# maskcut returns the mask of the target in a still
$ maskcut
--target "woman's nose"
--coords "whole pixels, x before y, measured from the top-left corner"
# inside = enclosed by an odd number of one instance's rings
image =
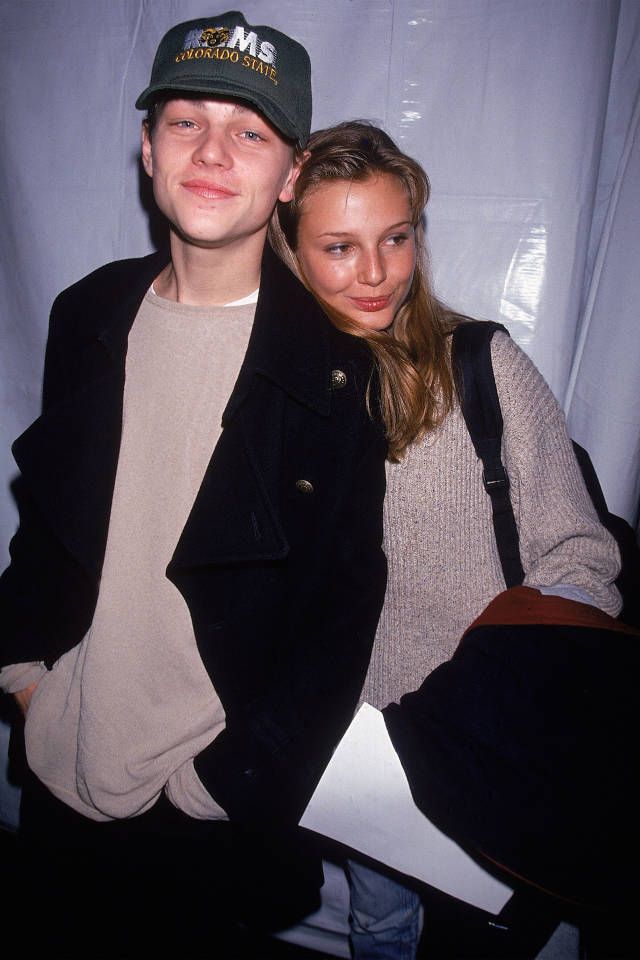
[[[372,286],[377,286],[386,278],[386,271],[384,262],[379,250],[377,249],[370,251],[363,251],[358,264],[358,282]]]

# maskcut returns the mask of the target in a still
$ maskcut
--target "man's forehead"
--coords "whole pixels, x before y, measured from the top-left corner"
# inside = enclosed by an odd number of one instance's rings
[[[187,102],[196,108],[204,110],[212,103],[218,103],[230,107],[233,114],[245,114],[258,117],[266,123],[269,123],[266,117],[258,110],[253,107],[245,101],[234,98],[222,96],[190,96],[179,95],[168,98],[164,101],[165,105],[171,103],[180,102],[182,103]]]

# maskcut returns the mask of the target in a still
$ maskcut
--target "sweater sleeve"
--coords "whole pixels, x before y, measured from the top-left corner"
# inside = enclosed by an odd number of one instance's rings
[[[0,669],[0,691],[9,694],[21,691],[28,687],[33,683],[37,682],[47,673],[47,669],[42,661],[33,661],[29,662],[8,665]]]
[[[504,420],[503,457],[510,479],[512,500],[520,535],[521,558],[525,574],[524,584],[534,588],[572,585],[590,596],[595,605],[614,617],[621,609],[620,596],[613,582],[621,569],[618,545],[600,522],[585,486],[567,431],[564,414],[544,379],[528,356],[507,336],[498,332],[492,339],[492,361]]]

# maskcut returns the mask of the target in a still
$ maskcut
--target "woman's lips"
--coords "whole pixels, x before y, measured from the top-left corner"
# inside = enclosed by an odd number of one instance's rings
[[[192,180],[181,183],[183,187],[190,192],[204,199],[210,200],[223,199],[227,199],[236,196],[234,192],[220,185],[206,181],[198,180]]]
[[[350,297],[351,301],[361,310],[369,312],[376,312],[385,309],[389,304],[392,297],[388,296],[383,297],[369,298],[360,298]]]

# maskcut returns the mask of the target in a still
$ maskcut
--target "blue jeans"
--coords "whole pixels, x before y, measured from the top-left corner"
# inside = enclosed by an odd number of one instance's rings
[[[415,960],[421,930],[421,901],[417,893],[385,874],[377,871],[357,861],[349,860],[347,866],[350,894],[350,944],[354,960]]]

